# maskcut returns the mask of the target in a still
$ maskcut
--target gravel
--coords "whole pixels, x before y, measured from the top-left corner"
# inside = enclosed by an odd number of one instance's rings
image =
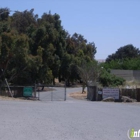
[[[133,128],[136,130],[140,130],[140,118],[139,120],[140,112],[140,103],[115,103],[99,102],[95,102],[80,100],[73,99],[68,96],[67,101],[22,101],[18,100],[14,101],[6,101],[0,100],[0,140],[128,140],[127,133],[128,130]],[[75,89],[68,89],[67,93],[73,92]],[[75,90],[77,91],[80,89],[76,88]]]

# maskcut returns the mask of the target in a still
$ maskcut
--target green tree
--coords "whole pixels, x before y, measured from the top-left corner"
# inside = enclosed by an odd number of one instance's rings
[[[123,59],[130,58],[135,58],[139,56],[140,56],[140,50],[132,45],[133,44],[128,44],[128,45],[121,47],[113,54],[108,56],[108,59],[107,57],[106,62],[110,62],[112,60],[119,59],[117,60],[123,61]]]
[[[0,76],[1,80],[5,76],[11,83],[16,84],[31,84],[35,82],[39,82],[52,83],[52,80],[55,85],[55,78],[63,79],[67,79],[69,82],[73,83],[75,80],[80,79],[78,71],[78,66],[81,64],[82,60],[89,62],[93,60],[96,52],[96,48],[94,43],[88,43],[86,39],[81,35],[76,33],[71,36],[67,31],[62,27],[60,17],[58,14],[45,13],[39,18],[37,14],[34,14],[34,9],[29,10],[22,11],[24,12],[16,11],[13,15],[9,15],[10,11],[8,8],[1,8],[0,31],[0,70],[1,68]]]
[[[27,28],[32,25],[36,25],[36,20],[38,19],[38,15],[34,15],[33,11],[35,10],[33,9],[29,10],[31,11],[26,10],[22,12],[17,11],[13,14],[11,20],[12,18],[12,25],[11,23],[12,28],[14,28],[20,33],[25,33],[27,32]]]
[[[0,46],[1,46],[0,51],[1,49],[0,58],[0,66],[2,70],[3,68],[3,72],[1,76],[5,75],[5,77],[9,80],[7,81],[12,81],[16,79],[18,79],[15,81],[20,81],[19,78],[21,76],[22,76],[30,81],[31,82],[29,79],[31,79],[31,77],[29,76],[24,76],[25,70],[27,74],[27,71],[28,69],[35,68],[34,66],[35,66],[39,63],[41,63],[41,57],[43,56],[35,55],[37,56],[32,56],[30,53],[29,49],[28,38],[26,35],[20,35],[20,36],[15,32],[12,32],[8,33],[4,33],[1,35],[1,39]],[[22,82],[25,82],[23,79]]]
[[[10,9],[8,8],[0,8],[0,21],[3,20],[1,21],[6,20],[7,20],[9,16],[10,12]]]

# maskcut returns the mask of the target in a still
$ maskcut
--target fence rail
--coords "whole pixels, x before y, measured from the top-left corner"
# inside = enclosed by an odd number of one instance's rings
[[[32,87],[33,90],[32,97],[37,98],[42,101],[65,101],[66,99],[66,87],[64,86],[57,86],[47,85],[49,86],[45,85],[37,85],[33,86],[9,86],[11,90],[13,97],[24,97],[23,92],[24,87]],[[4,86],[0,88],[0,95],[7,96],[12,96],[9,94],[8,87],[6,86]]]

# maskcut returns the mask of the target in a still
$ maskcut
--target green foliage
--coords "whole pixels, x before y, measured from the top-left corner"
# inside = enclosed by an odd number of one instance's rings
[[[37,15],[34,15],[33,13],[34,9],[32,9],[29,11],[26,10],[22,12],[17,11],[12,15],[11,20],[12,18],[12,22],[11,26],[16,29],[19,33],[26,33],[28,27],[32,25],[36,25],[36,21]]]
[[[122,78],[121,78],[109,73],[109,72],[104,69],[103,68],[100,74],[99,79],[100,84],[104,87],[116,87],[120,85],[124,85],[122,84],[126,81]]]
[[[113,86],[113,87],[121,85],[124,83],[124,79],[114,76],[116,75],[111,74],[107,71],[106,70],[114,69],[131,70],[140,70],[140,50],[132,45],[130,44],[131,45],[127,45],[123,47],[121,47],[113,54],[108,56],[108,58],[107,58],[105,63],[100,64],[100,65],[103,69],[99,79],[100,83],[104,86]]]
[[[112,60],[108,62],[103,63],[100,65],[106,69],[115,69],[130,70],[140,70],[140,57],[136,57],[138,58],[128,58],[121,60],[122,61],[115,59],[117,60]]]
[[[113,54],[108,56],[108,59],[107,57],[106,62],[110,62],[112,60],[117,60],[115,59],[120,60],[122,61],[123,59],[132,58],[136,58],[140,56],[140,50],[132,45],[133,44],[129,44],[127,45],[126,45],[122,47],[121,47]]]
[[[8,8],[0,8],[0,20],[2,20],[3,21],[8,19],[10,11]]]
[[[61,24],[60,16],[57,14],[52,15],[51,12],[43,14],[41,18],[34,14],[34,9],[29,10],[31,11],[26,10],[22,12],[16,11],[13,15],[9,15],[10,11],[7,7],[0,9],[1,16],[0,23],[0,70],[1,68],[0,75],[1,79],[7,78],[7,80],[13,84],[21,84],[25,85],[30,84],[34,84],[35,80],[37,82],[51,83],[56,78],[62,79],[66,79],[70,82],[80,79],[78,71],[78,67],[84,59],[87,63],[88,62],[92,61],[96,52],[96,48],[94,43],[88,43],[86,39],[81,35],[76,33],[71,36],[63,28]]]

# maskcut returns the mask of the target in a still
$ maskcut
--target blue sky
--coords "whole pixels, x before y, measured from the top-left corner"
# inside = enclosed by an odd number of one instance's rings
[[[0,0],[0,8],[7,7],[11,10],[17,10],[21,11],[28,10],[34,8],[34,13],[40,16],[45,12],[49,12],[50,9],[52,14],[56,13],[60,15],[62,21],[62,25],[71,35],[76,32],[83,35],[89,42],[94,42],[97,48],[97,52],[95,56],[96,59],[106,59],[108,55],[113,53],[120,47],[128,44],[132,44],[139,49],[140,45],[140,0]]]

